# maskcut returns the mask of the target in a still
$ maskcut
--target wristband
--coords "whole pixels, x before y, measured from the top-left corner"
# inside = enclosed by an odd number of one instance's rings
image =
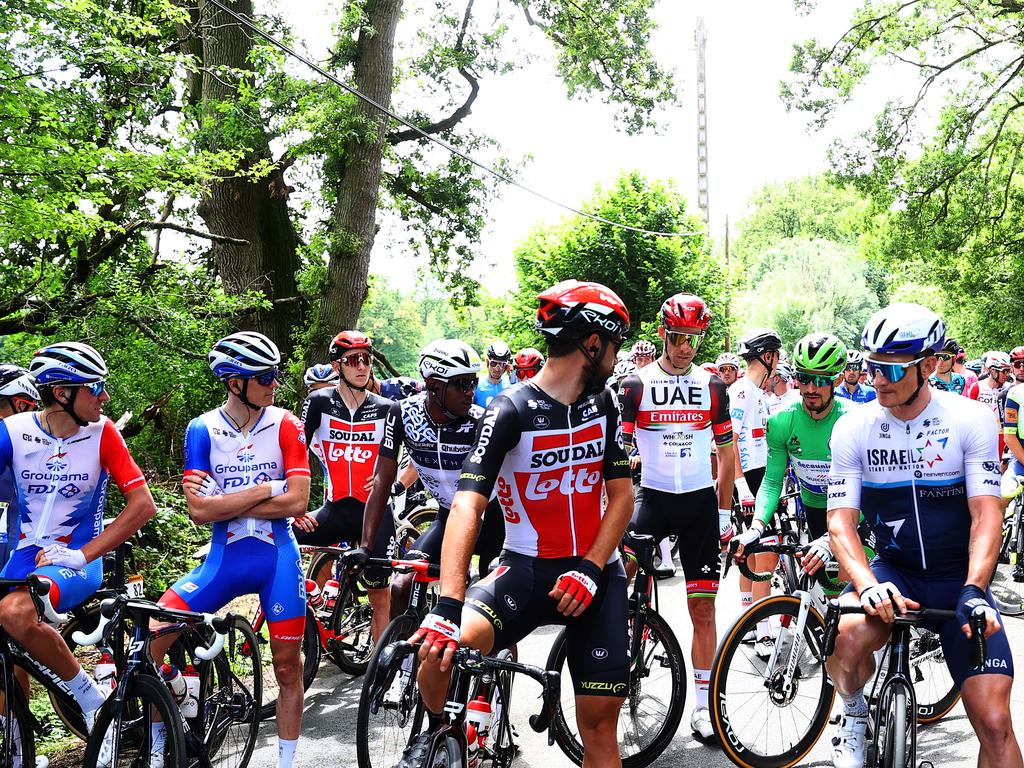
[[[271,492],[271,498],[284,494],[287,490],[287,480],[272,480],[268,482]]]
[[[734,484],[738,497],[741,499],[751,497],[754,495],[750,492],[750,489],[745,477],[737,477]]]
[[[723,509],[719,508],[718,511],[719,527],[721,532],[732,523],[732,509]]]

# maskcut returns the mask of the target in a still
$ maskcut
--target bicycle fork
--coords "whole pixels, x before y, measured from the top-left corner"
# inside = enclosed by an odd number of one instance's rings
[[[789,695],[792,691],[794,675],[803,648],[804,640],[803,636],[810,607],[810,593],[801,590],[794,593],[800,598],[800,605],[795,629],[788,626],[785,622],[781,623],[778,637],[774,645],[767,669],[771,670],[775,668],[780,653],[785,643],[788,634],[793,633],[793,637],[789,655],[781,682],[783,694]],[[770,676],[765,682],[766,686],[771,684]]]

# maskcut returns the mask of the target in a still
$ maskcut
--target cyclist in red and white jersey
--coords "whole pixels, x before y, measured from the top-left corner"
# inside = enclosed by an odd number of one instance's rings
[[[642,472],[631,528],[639,533],[653,535],[656,541],[676,533],[680,558],[686,581],[687,605],[693,628],[691,652],[696,698],[691,724],[694,732],[704,742],[714,738],[707,698],[710,672],[716,647],[715,600],[718,589],[720,544],[731,537],[733,436],[727,388],[720,378],[699,367],[693,362],[712,317],[703,300],[693,294],[677,294],[664,301],[660,311],[659,335],[664,339],[663,353],[655,363],[624,379],[620,386],[624,442],[628,452],[635,440],[641,460]],[[711,452],[714,443],[721,467],[716,493],[711,465]]]
[[[460,642],[487,652],[496,647],[508,647],[542,625],[567,624],[568,660],[576,691],[577,722],[585,751],[585,766],[620,766],[616,724],[628,681],[626,579],[617,548],[632,513],[632,487],[615,398],[605,385],[630,322],[623,301],[604,285],[569,280],[540,293],[536,327],[547,339],[548,361],[536,377],[502,392],[490,403],[478,427],[474,448],[464,463],[441,551],[441,599],[410,640],[421,642],[420,689],[430,717],[437,721],[446,691],[452,654]],[[494,488],[505,515],[505,547],[498,569],[466,591],[465,576],[484,510]]]

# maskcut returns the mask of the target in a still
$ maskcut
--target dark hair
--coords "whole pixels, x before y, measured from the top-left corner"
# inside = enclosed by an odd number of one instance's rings
[[[611,343],[618,340],[606,334],[594,331],[579,338],[561,339],[557,337],[546,336],[546,351],[548,359],[568,356],[572,352],[580,349],[584,340],[595,334],[601,338]]]
[[[52,386],[36,386],[40,396],[40,404],[42,408],[46,408],[55,404],[58,402],[54,395]]]

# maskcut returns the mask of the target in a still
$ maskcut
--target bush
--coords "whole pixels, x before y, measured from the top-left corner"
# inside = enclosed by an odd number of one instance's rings
[[[171,584],[196,566],[191,554],[210,540],[211,533],[210,526],[196,526],[188,516],[187,503],[179,485],[173,488],[152,484],[150,488],[157,506],[157,513],[141,530],[139,535],[141,542],[134,549],[135,570],[144,576],[146,598],[157,600]]]

